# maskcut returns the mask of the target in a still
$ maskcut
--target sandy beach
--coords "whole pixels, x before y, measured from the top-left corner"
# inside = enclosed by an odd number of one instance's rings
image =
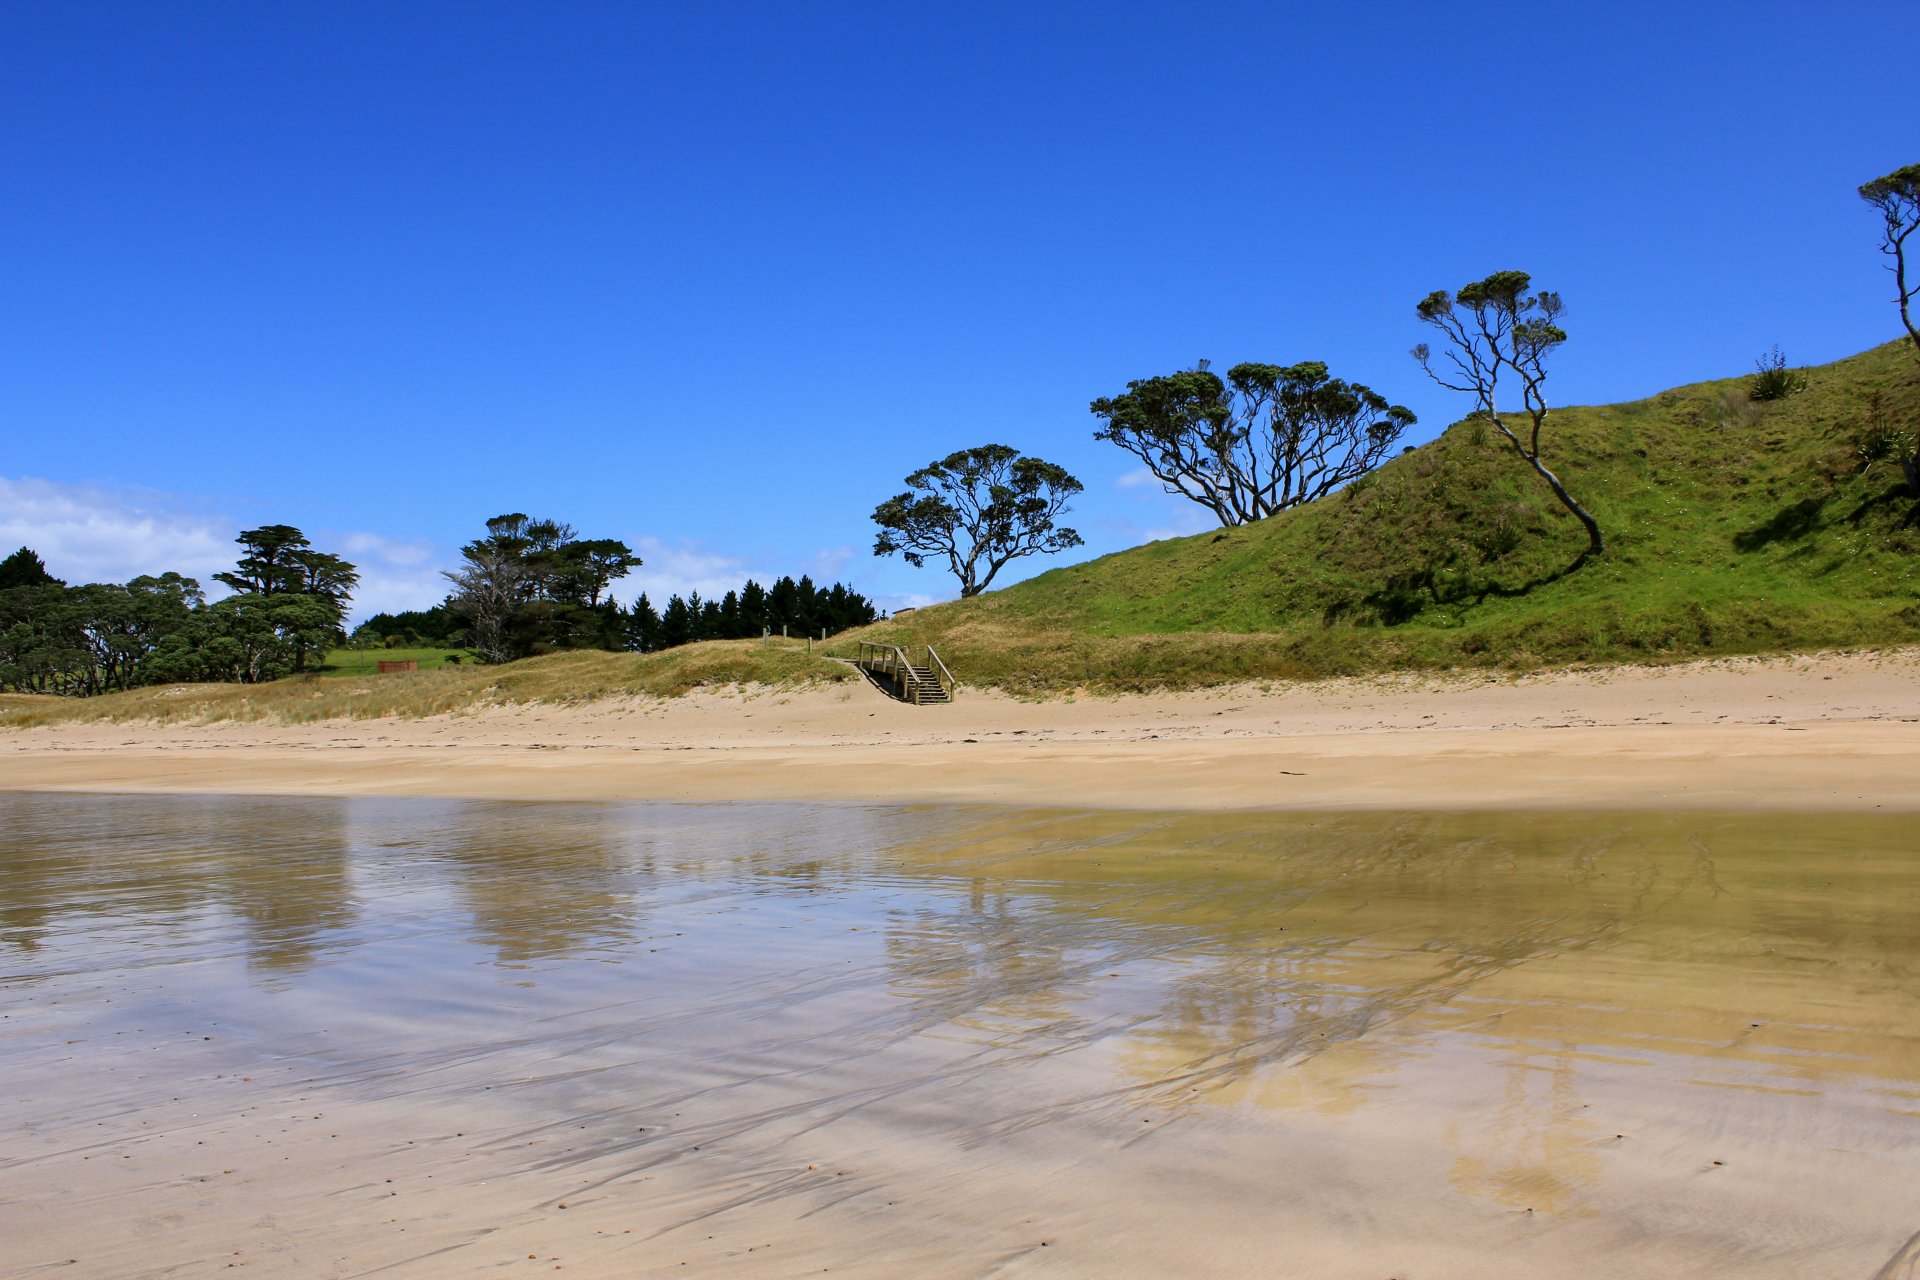
[[[1907,651],[1508,676],[1392,679],[1034,703],[968,690],[951,707],[903,707],[864,685],[557,706],[496,707],[425,721],[80,725],[0,732],[0,961],[0,1234],[14,1243],[0,1274],[456,1275],[526,1269],[588,1275],[1416,1277],[1908,1275],[1920,1257],[1911,1174],[1920,1141],[1908,820],[1920,758],[1920,653]]]
[[[832,805],[505,804],[435,800],[16,794],[0,803],[0,1276],[364,1275],[841,1276],[1425,1280],[1906,1277],[1917,1259],[1920,1062],[1911,978],[1920,944],[1904,814],[1179,813]]]
[[[1160,809],[1755,808],[1870,811],[1920,808],[1920,652],[1904,650],[1504,676],[1399,677],[1173,694],[1026,701],[965,688],[953,706],[919,708],[896,703],[865,684],[792,691],[753,689],[572,706],[499,706],[450,717],[309,723],[101,724],[0,731],[0,789],[430,796],[540,800],[791,800],[1074,805]]]

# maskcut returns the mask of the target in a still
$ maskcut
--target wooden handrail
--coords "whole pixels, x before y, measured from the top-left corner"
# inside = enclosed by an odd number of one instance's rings
[[[941,682],[943,690],[950,699],[953,697],[957,683],[944,662],[929,643],[926,647],[929,660],[928,666],[937,672]]]
[[[899,646],[870,642],[861,642],[857,665],[874,675],[886,677],[898,699],[918,705],[922,703],[920,682],[913,674],[915,667],[907,650]],[[927,660],[923,668],[931,673],[946,697],[952,699],[957,683],[950,671],[929,644],[926,648]]]

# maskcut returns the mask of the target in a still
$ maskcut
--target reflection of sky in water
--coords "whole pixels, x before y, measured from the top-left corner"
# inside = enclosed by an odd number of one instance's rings
[[[0,1067],[44,1066],[51,1043],[192,1043],[200,1067],[298,1059],[363,1096],[484,1086],[551,1114],[709,1104],[710,1134],[738,1139],[826,1098],[856,1110],[927,1090],[949,1099],[948,1133],[974,1144],[1055,1122],[1241,1109],[1353,1119],[1417,1103],[1448,1118],[1449,1182],[1459,1194],[1534,1212],[1578,1215],[1600,1172],[1625,1083],[1648,1071],[1712,1098],[1820,1099],[1872,1125],[1920,1118],[1920,1026],[1913,987],[1920,907],[1906,818],[1698,815],[1153,815],[831,806],[559,806],[364,800],[11,796],[0,796]],[[634,1143],[631,1126],[576,1140],[582,1159]]]

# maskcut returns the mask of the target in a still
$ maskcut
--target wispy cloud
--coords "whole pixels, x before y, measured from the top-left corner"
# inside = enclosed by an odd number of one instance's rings
[[[34,548],[55,575],[73,583],[121,580],[173,570],[198,579],[214,599],[226,592],[211,575],[232,567],[239,552],[234,540],[242,525],[203,500],[186,496],[0,476],[0,558],[22,544]],[[767,586],[784,573],[809,573],[822,585],[841,576],[856,553],[849,547],[821,548],[778,570],[692,540],[642,536],[631,543],[645,565],[614,588],[622,600],[633,600],[643,589],[659,604],[674,594],[717,597],[753,578]],[[355,563],[361,578],[350,609],[350,623],[378,613],[428,608],[444,599],[450,587],[440,571],[458,564],[457,552],[430,539],[392,537],[371,531],[307,530],[315,545]],[[898,602],[930,603],[933,597],[907,596]]]
[[[185,499],[145,492],[63,484],[37,479],[0,477],[0,556],[23,544],[36,550],[54,575],[70,582],[123,581],[139,575],[175,571],[202,579],[234,562],[234,532],[227,523]]]
[[[771,575],[741,557],[712,549],[692,539],[667,539],[642,535],[630,543],[644,564],[614,586],[622,600],[632,600],[644,591],[657,606],[674,595],[684,596],[695,592],[712,599],[741,586],[749,577],[767,585],[780,575]]]
[[[197,498],[138,490],[67,484],[31,478],[0,478],[0,556],[23,544],[36,550],[54,575],[70,582],[125,581],[137,576],[173,571],[198,579],[214,599],[226,592],[211,575],[232,568],[240,551],[233,540],[242,526]],[[432,540],[392,538],[367,532],[337,534],[309,531],[316,545],[356,564],[362,578],[350,611],[356,621],[377,612],[431,607],[445,596],[447,585],[437,570],[451,559]]]

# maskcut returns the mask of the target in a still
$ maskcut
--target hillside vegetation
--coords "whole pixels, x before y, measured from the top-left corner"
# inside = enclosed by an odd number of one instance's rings
[[[1049,572],[999,592],[923,610],[837,638],[834,653],[859,640],[935,644],[961,681],[1037,693],[1079,687],[1118,690],[1457,666],[1512,668],[1901,643],[1920,639],[1920,504],[1904,492],[1898,468],[1887,461],[1863,468],[1858,448],[1874,421],[1910,431],[1920,420],[1920,367],[1907,343],[1894,343],[1802,374],[1802,387],[1783,399],[1757,404],[1745,396],[1752,375],[1683,387],[1632,403],[1554,410],[1545,456],[1606,529],[1609,553],[1569,572],[1586,541],[1581,529],[1486,424],[1465,421],[1331,497],[1251,525],[1169,540]]]
[[[343,678],[314,674],[252,685],[208,684],[157,686],[88,698],[0,694],[0,726],[21,728],[60,723],[151,720],[192,723],[228,720],[297,723],[339,718],[415,717],[463,712],[490,705],[542,702],[565,703],[641,695],[672,697],[700,687],[723,687],[752,683],[781,686],[859,679],[851,667],[809,654],[803,643],[776,639],[765,645],[755,641],[712,641],[651,654],[573,651],[493,666],[450,666],[410,673]]]
[[[1901,644],[1920,641],[1920,508],[1890,461],[1863,467],[1859,446],[1875,423],[1907,431],[1920,423],[1920,365],[1901,343],[1801,373],[1801,388],[1783,399],[1755,404],[1744,395],[1753,375],[1683,387],[1632,403],[1555,410],[1546,457],[1607,530],[1608,554],[1571,569],[1586,540],[1577,524],[1485,425],[1466,420],[1330,497],[1250,525],[1159,542],[1047,573],[1009,588],[841,634],[822,651],[850,658],[861,640],[935,645],[963,683],[1025,694],[1174,688],[1410,669],[1530,667]],[[445,714],[497,703],[564,702],[745,684],[790,685],[858,678],[850,667],[809,653],[797,642],[709,641],[646,655],[576,651],[493,666],[452,666],[398,676],[298,677],[257,685],[169,685],[86,699],[0,695],[0,725],[23,726],[81,720],[282,720]]]

